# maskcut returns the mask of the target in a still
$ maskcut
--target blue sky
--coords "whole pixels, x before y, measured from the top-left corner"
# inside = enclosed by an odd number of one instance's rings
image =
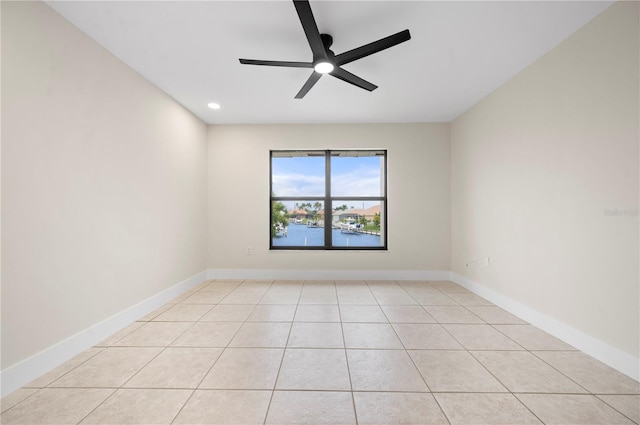
[[[273,191],[276,196],[324,196],[325,174],[324,165],[325,161],[324,157],[296,157],[292,158],[272,158]],[[380,184],[381,157],[332,157],[331,167],[332,191],[332,196],[377,196],[381,195]],[[362,208],[362,200],[356,203],[340,202],[358,208]],[[365,207],[372,206],[369,202]]]

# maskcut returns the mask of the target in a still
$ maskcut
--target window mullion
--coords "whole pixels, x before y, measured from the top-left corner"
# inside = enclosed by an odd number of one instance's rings
[[[325,249],[329,249],[333,246],[332,235],[332,215],[331,192],[331,151],[327,150],[325,153],[325,188],[324,211],[325,211],[324,218]]]

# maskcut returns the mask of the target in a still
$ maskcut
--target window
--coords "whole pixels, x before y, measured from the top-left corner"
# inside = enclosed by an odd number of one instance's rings
[[[386,150],[308,150],[302,151],[270,151],[270,250],[292,249],[331,250],[387,250],[386,217]]]

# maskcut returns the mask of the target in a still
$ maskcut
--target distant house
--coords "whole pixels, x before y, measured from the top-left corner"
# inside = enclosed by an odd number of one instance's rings
[[[351,209],[342,211],[336,214],[336,215],[340,221],[357,221],[361,219],[361,217],[365,217],[368,221],[372,221],[375,215],[376,214],[380,213],[380,205],[375,205],[366,209]]]
[[[289,214],[290,218],[295,219],[304,219],[308,217],[309,213],[306,211],[302,209],[294,209],[289,211]]]
[[[364,216],[369,221],[373,221],[375,214],[380,212],[380,205],[375,205],[366,209],[357,209],[353,208],[348,210],[341,210],[333,211],[332,216],[333,222],[340,221],[358,221]],[[289,211],[289,217],[294,220],[298,219],[302,220],[314,217],[315,220],[324,220],[325,210],[319,210],[314,214],[303,209],[293,209]]]

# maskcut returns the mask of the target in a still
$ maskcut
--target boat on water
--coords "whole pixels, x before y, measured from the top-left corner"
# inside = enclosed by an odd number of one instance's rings
[[[342,223],[340,230],[341,230],[341,233],[350,234],[357,234],[361,232],[361,224],[353,222],[348,222],[350,223]]]
[[[281,223],[277,223],[275,226],[276,235],[279,236],[287,237],[288,234],[287,227],[286,227]]]
[[[322,227],[318,221],[308,221],[307,223],[307,227],[312,228],[318,228]]]

